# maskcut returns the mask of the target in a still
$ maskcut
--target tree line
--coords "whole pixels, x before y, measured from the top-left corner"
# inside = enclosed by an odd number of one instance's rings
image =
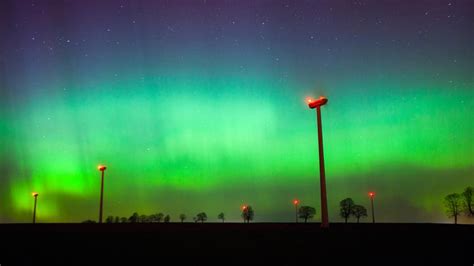
[[[447,195],[444,199],[444,203],[446,214],[449,218],[454,218],[454,223],[457,224],[458,216],[463,214],[469,217],[474,217],[473,202],[473,187],[466,187],[462,193],[454,193]]]
[[[167,214],[160,213],[148,215],[139,215],[136,211],[129,217],[109,216],[105,219],[105,223],[163,223],[167,223],[171,222],[171,216]],[[305,224],[309,219],[312,219],[316,213],[315,208],[308,206],[303,206],[298,209],[298,217],[304,220]],[[252,206],[246,206],[242,210],[241,217],[245,223],[249,223],[249,222],[254,220],[255,212]],[[192,218],[193,222],[198,223],[205,223],[208,219],[206,212],[200,212]],[[225,222],[226,218],[225,214],[222,212],[215,217],[223,223]],[[183,223],[188,217],[184,214],[180,214],[178,217],[180,222]],[[96,221],[92,220],[87,220],[82,223],[96,223]]]
[[[140,215],[136,212],[135,212],[129,217],[109,216],[105,219],[105,223],[162,223],[160,222],[167,223],[171,222],[171,216],[168,214],[166,215],[162,213],[147,215],[144,214]],[[245,210],[243,210],[241,216],[244,220],[244,222],[249,222],[254,219],[254,212],[252,206],[247,206]],[[204,212],[200,212],[192,218],[195,223],[203,223],[208,220],[208,215]],[[225,214],[222,212],[217,215],[217,219],[224,223],[226,219]],[[187,218],[186,214],[180,214],[178,217],[180,222],[183,223]],[[86,220],[82,223],[96,223],[96,221],[92,220]]]
[[[130,217],[109,216],[105,219],[105,223],[163,223],[167,223],[171,222],[171,216],[168,214],[159,213],[155,214],[147,215],[144,214],[140,215],[135,211]],[[193,219],[194,222],[203,222],[207,221],[207,214],[204,212],[199,212]],[[179,220],[182,224],[188,217],[184,214],[180,214],[178,217]],[[223,221],[226,219],[224,213],[220,213],[217,218]],[[96,221],[92,220],[87,220],[82,223],[96,223]]]
[[[454,218],[454,223],[457,225],[458,217],[463,214],[469,217],[474,217],[473,187],[466,187],[462,193],[452,193],[444,197],[444,203],[446,214],[449,218]],[[129,217],[109,216],[105,219],[105,223],[167,223],[171,222],[171,218],[169,214],[160,213],[148,215],[140,215],[136,212]],[[358,224],[361,218],[367,217],[367,210],[364,206],[356,204],[354,202],[351,198],[347,198],[340,201],[340,208],[339,213],[346,223],[352,217],[356,218]],[[301,206],[298,210],[297,214],[299,218],[304,220],[305,223],[316,215],[316,208],[309,206]],[[251,206],[246,206],[242,210],[241,216],[244,222],[248,223],[254,219],[255,212]],[[200,212],[192,218],[195,223],[203,223],[207,221],[209,216],[204,212]],[[225,214],[222,212],[217,215],[217,219],[225,223]],[[182,224],[188,217],[184,214],[180,214],[178,218]],[[82,223],[94,223],[97,221],[91,220],[87,220]]]

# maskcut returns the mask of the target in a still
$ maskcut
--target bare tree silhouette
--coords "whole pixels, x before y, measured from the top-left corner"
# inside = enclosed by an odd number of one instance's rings
[[[223,212],[222,212],[218,214],[217,218],[221,220],[222,220],[223,224],[225,220],[225,216]]]
[[[130,216],[128,220],[129,220],[130,223],[135,223],[139,222],[139,216],[137,212],[136,212],[131,215],[133,216]]]
[[[454,223],[457,224],[457,219],[461,212],[461,195],[457,193],[453,193],[448,195],[444,198],[445,209],[446,207],[446,213],[449,218],[454,218]]]
[[[308,219],[312,219],[316,213],[316,209],[310,206],[301,206],[298,211],[298,214],[299,218],[304,219],[304,221],[306,224]]]
[[[182,224],[186,218],[186,215],[184,214],[180,214],[179,218],[181,222]]]
[[[149,216],[145,215],[140,215],[139,218],[139,222],[142,223],[148,223],[149,221]]]
[[[149,221],[149,222],[153,223],[157,223],[161,222],[162,218],[163,220],[164,214],[162,213],[156,213],[158,214],[153,214],[148,217]]]
[[[360,219],[362,217],[367,217],[367,210],[364,206],[360,205],[354,205],[353,207],[352,214],[356,217],[357,221],[358,224]]]
[[[114,221],[114,217],[112,216],[108,216],[105,221],[107,223],[113,223]]]
[[[346,198],[340,202],[340,216],[345,219],[345,223],[347,223],[349,217],[351,216],[353,212],[354,202],[351,198]]]
[[[204,223],[207,219],[207,214],[204,212],[200,212],[202,213],[198,213],[195,218],[196,218],[195,221],[197,222],[201,221],[199,222]]]

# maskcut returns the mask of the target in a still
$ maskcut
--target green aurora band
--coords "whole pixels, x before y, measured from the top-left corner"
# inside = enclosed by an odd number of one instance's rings
[[[226,79],[209,81],[196,78],[188,81],[168,80],[151,84],[143,83],[135,87],[112,88],[110,84],[102,84],[85,95],[80,93],[54,98],[36,99],[24,106],[2,125],[2,140],[11,148],[2,154],[2,161],[13,160],[17,166],[8,199],[13,207],[10,213],[16,221],[28,221],[33,199],[27,196],[33,191],[40,191],[38,216],[43,221],[71,222],[95,216],[99,189],[98,163],[106,163],[106,213],[125,216],[136,210],[142,213],[165,211],[176,217],[183,211],[196,212],[201,209],[217,212],[224,209],[236,221],[240,204],[251,203],[264,215],[264,211],[270,212],[278,205],[287,209],[293,197],[318,205],[318,177],[315,115],[303,102],[307,94],[275,93],[264,98],[253,93],[267,90],[278,85],[268,80],[250,80],[245,84]],[[474,108],[472,92],[463,89],[454,95],[434,87],[414,89],[410,92],[380,93],[359,98],[330,91],[326,94],[331,102],[322,109],[330,207],[333,220],[339,199],[349,195],[363,203],[366,191],[373,189],[380,194],[380,205],[387,196],[395,196],[390,187],[404,187],[406,201],[423,209],[438,211],[445,186],[454,189],[449,183],[450,176],[401,181],[406,172],[392,168],[398,165],[411,166],[433,172],[468,169],[457,177],[469,181],[473,149],[472,137],[473,123],[468,123]],[[71,206],[83,206],[67,216],[61,214],[61,208],[68,208],[68,201],[85,201],[85,204],[71,202]],[[402,185],[424,187],[422,192]],[[217,91],[206,95],[195,91]],[[344,184],[362,188],[357,191]]]

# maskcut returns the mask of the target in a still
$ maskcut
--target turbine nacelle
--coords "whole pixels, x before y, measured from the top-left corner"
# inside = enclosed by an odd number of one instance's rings
[[[321,96],[317,99],[314,99],[310,98],[307,100],[309,108],[311,108],[312,109],[321,107],[321,106],[326,104],[328,101],[327,97]]]

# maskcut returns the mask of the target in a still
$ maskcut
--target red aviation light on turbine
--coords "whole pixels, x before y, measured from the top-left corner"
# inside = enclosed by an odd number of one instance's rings
[[[328,99],[326,97],[322,96],[321,95],[318,99],[308,98],[307,100],[309,108],[313,109],[316,108],[320,107],[328,102]]]

